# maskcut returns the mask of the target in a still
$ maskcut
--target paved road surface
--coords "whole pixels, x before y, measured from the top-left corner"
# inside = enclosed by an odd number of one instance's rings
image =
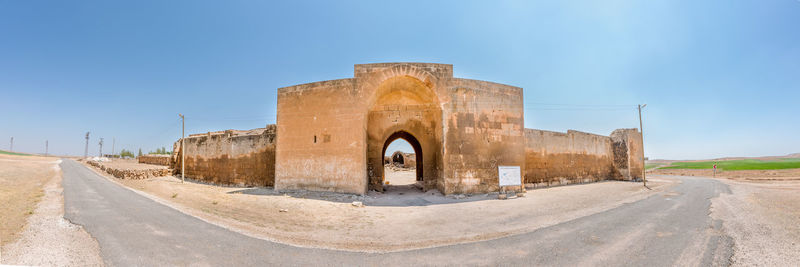
[[[346,265],[454,265],[629,265],[644,266],[697,265],[727,265],[732,252],[732,240],[720,232],[721,222],[712,220],[709,216],[710,199],[729,189],[723,183],[708,179],[681,177],[682,183],[663,193],[604,212],[540,229],[530,233],[487,241],[392,253],[360,253],[295,247],[245,236],[205,222],[148,199],[107,180],[72,160],[64,160],[62,166],[64,177],[65,217],[75,223],[82,225],[99,242],[102,256],[106,264],[114,266],[147,265],[282,265]]]

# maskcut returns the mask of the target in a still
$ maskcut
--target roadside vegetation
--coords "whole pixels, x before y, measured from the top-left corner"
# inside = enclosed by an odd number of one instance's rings
[[[164,147],[160,147],[162,148],[157,148],[155,152],[151,151],[147,154],[167,155],[171,155],[172,153],[172,151],[166,151],[168,150]]]
[[[132,151],[126,150],[127,149],[122,149],[119,154],[120,158],[133,158],[135,157]]]
[[[0,150],[0,154],[9,155],[26,156],[30,156],[30,154],[21,153],[5,151],[4,150]]]
[[[784,158],[786,159],[768,160],[747,159],[739,160],[715,161],[681,162],[674,162],[667,166],[661,167],[658,169],[712,169],[714,164],[717,164],[717,168],[720,170],[734,171],[732,170],[766,170],[789,169],[800,168],[800,158]],[[647,166],[645,167],[649,169],[653,167]]]
[[[652,169],[661,165],[663,164],[657,163],[646,163],[645,165],[645,169],[647,170]]]

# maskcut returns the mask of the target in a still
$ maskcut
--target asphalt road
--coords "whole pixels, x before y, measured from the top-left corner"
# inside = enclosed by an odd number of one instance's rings
[[[391,253],[361,253],[296,247],[249,237],[208,223],[165,206],[109,181],[74,161],[65,159],[61,165],[64,177],[65,217],[75,223],[82,225],[99,243],[105,264],[113,266],[148,265],[224,265],[228,266],[277,265],[332,265],[339,266],[366,265],[371,266],[388,265],[602,265],[666,266],[679,265],[728,265],[732,252],[732,239],[721,232],[721,223],[709,217],[710,199],[728,190],[727,186],[715,180],[689,177],[678,177],[682,183],[665,192],[603,212],[523,234],[487,241]]]

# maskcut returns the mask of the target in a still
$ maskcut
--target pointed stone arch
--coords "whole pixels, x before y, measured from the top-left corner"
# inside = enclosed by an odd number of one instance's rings
[[[409,65],[400,65],[373,73],[368,84],[375,87],[363,89],[373,94],[368,97],[367,140],[368,188],[377,191],[383,191],[384,174],[383,161],[387,140],[392,139],[403,138],[414,146],[417,159],[417,180],[423,182],[423,189],[440,188],[441,167],[442,127],[442,113],[435,84],[435,77],[429,73]]]
[[[414,66],[406,64],[400,64],[378,71],[371,73],[366,77],[360,80],[360,84],[362,91],[371,93],[367,97],[368,107],[372,108],[378,102],[380,97],[385,95],[386,92],[380,91],[385,89],[387,85],[401,79],[405,81],[415,81],[420,89],[425,88],[433,97],[430,102],[437,105],[440,103],[438,93],[438,87],[439,79],[429,72]]]

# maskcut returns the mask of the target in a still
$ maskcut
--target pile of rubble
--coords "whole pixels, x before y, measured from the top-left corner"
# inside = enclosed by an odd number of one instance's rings
[[[98,168],[103,171],[107,172],[117,178],[124,179],[146,179],[151,177],[155,177],[166,176],[171,174],[170,170],[166,168],[138,169],[122,169],[114,168],[106,166],[100,161],[91,160],[87,160],[88,164]]]

